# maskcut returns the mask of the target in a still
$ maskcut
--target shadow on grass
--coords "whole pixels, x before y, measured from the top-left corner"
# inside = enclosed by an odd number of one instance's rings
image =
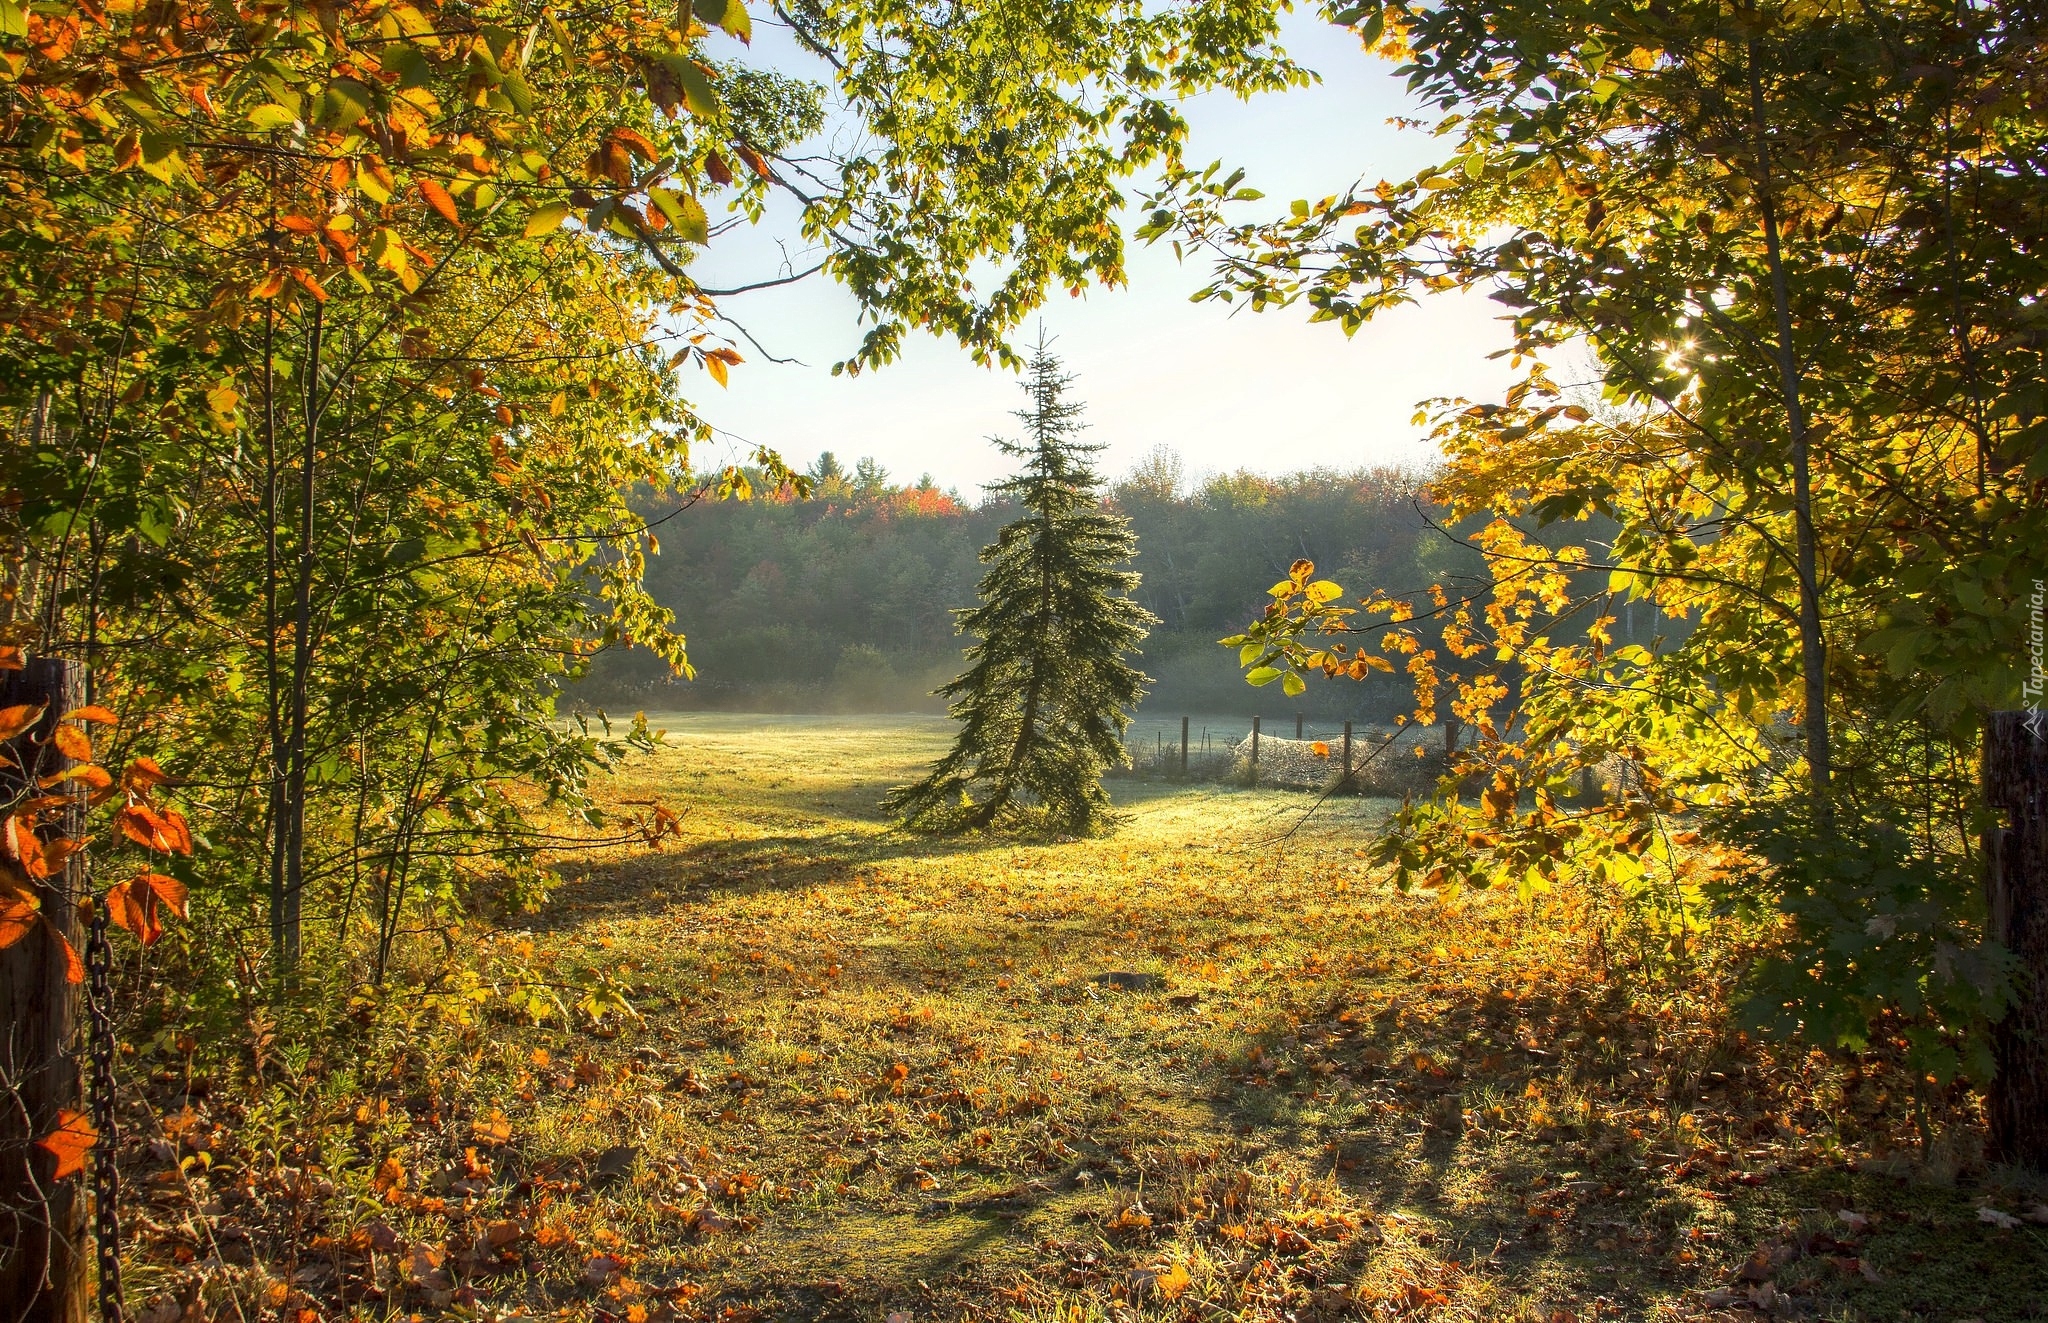
[[[1209,1105],[1250,1140],[1329,1152],[1333,1176],[1368,1207],[1420,1217],[1436,1229],[1438,1255],[1484,1268],[1545,1310],[1596,1303],[1635,1318],[1657,1307],[1741,1317],[2008,1321],[2048,1319],[2048,1230],[1979,1217],[1986,1204],[2023,1205],[2038,1183],[1979,1168],[1962,1173],[1901,1158],[1854,1168],[1842,1143],[1881,1142],[1892,1115],[1851,1115],[1823,1104],[1802,1052],[1777,1056],[1705,1026],[1688,1033],[1633,1004],[1618,987],[1579,982],[1514,996],[1494,991],[1444,1001],[1409,991],[1372,1011],[1341,996],[1305,1024],[1279,1020],[1252,1036]]]

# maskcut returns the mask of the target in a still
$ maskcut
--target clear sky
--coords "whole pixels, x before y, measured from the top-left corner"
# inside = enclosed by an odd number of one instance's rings
[[[1206,281],[1204,264],[1179,265],[1164,245],[1129,249],[1127,287],[1051,297],[1041,321],[1078,383],[1107,475],[1118,475],[1158,443],[1178,449],[1191,473],[1246,468],[1271,474],[1307,467],[1424,461],[1430,452],[1410,420],[1418,400],[1439,395],[1496,396],[1509,379],[1503,362],[1486,356],[1506,343],[1497,305],[1478,297],[1438,295],[1381,317],[1348,339],[1333,324],[1310,324],[1299,307],[1256,314],[1187,298]],[[829,368],[858,344],[855,302],[822,275],[799,284],[727,298],[721,305],[772,352],[802,365],[774,365],[740,341],[746,359],[722,391],[705,377],[693,394],[701,413],[732,445],[765,444],[799,466],[829,448],[846,462],[871,454],[901,482],[926,474],[971,496],[1006,467],[985,437],[1013,429],[1009,412],[1022,401],[1013,373],[977,367],[953,344],[916,334],[898,362],[855,378],[830,376]],[[1400,179],[1435,159],[1440,145],[1424,131],[1395,129],[1388,117],[1418,113],[1387,63],[1364,55],[1351,34],[1298,13],[1287,22],[1286,49],[1323,77],[1320,85],[1246,103],[1222,94],[1190,101],[1190,163],[1242,166],[1271,207],[1339,191],[1357,177]],[[720,235],[694,268],[707,286],[738,284],[776,274],[785,252],[805,266],[791,211],[778,211],[762,227]],[[753,57],[794,74],[820,76],[771,15],[756,17]]]

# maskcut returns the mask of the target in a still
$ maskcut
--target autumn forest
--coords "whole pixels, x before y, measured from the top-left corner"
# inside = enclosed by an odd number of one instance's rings
[[[2016,0],[1058,1],[688,0],[0,0],[0,1320],[987,1321],[1818,1319],[1982,1323],[2048,1316],[2048,12]],[[1360,429],[1327,464],[1281,424],[1127,454],[1104,406],[1131,383],[1078,369],[1059,319],[1171,253],[1177,313],[1329,337],[1359,393],[1407,390],[1364,347],[1414,309],[1480,299],[1503,339],[1468,350],[1505,388],[1416,401],[1413,456]],[[779,358],[748,294],[829,288],[854,319],[820,379],[867,383],[947,354],[1008,397],[956,445],[1000,467],[978,490],[848,450],[828,415],[788,446],[738,442],[706,415]],[[1392,170],[1357,125],[1322,125],[1333,172],[1307,197],[1267,195],[1255,161],[1196,152],[1197,108],[1284,104],[1369,75],[1432,164]],[[771,231],[786,260],[760,280],[713,277],[721,254]],[[1321,69],[1296,53],[1308,28],[1370,64]],[[1279,380],[1232,369],[1202,389],[1241,402]]]

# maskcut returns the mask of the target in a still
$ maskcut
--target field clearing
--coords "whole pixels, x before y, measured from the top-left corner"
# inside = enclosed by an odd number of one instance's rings
[[[2048,1314],[2048,1230],[2020,1217],[2041,1192],[1985,1183],[1950,1149],[1900,1158],[1899,1081],[1812,1054],[1745,1047],[1719,1026],[1723,988],[1696,975],[1667,982],[1603,975],[1598,956],[1506,897],[1447,904],[1390,891],[1357,852],[1387,801],[1334,800],[1303,822],[1304,794],[1118,782],[1126,825],[1107,840],[935,843],[888,832],[875,799],[944,746],[943,720],[650,716],[667,743],[604,793],[686,809],[682,839],[662,850],[559,862],[566,879],[543,911],[468,937],[489,982],[573,1001],[578,988],[617,988],[636,1014],[524,1024],[495,1001],[458,1029],[435,998],[322,1091],[344,1103],[322,1122],[334,1194],[255,1254],[274,1274],[359,1315],[868,1320],[1678,1319],[1714,1316],[2015,1321]],[[176,1277],[162,1261],[135,1265],[136,1300]],[[298,1099],[294,1125],[319,1115],[319,1099]]]

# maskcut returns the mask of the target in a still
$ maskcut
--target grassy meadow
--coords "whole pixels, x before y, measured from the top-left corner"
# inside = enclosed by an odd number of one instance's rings
[[[1949,1137],[1921,1145],[1884,1064],[1749,1043],[1726,1027],[1724,986],[1693,972],[1638,973],[1628,944],[1568,937],[1586,916],[1554,897],[1540,923],[1514,898],[1398,895],[1359,854],[1387,800],[1314,801],[1304,794],[1118,781],[1124,826],[1110,838],[1041,844],[907,839],[876,818],[877,796],[943,748],[950,727],[935,718],[660,717],[667,741],[602,793],[610,801],[655,798],[684,813],[682,837],[662,848],[556,860],[562,883],[540,910],[450,934],[481,981],[452,980],[407,1006],[366,1006],[351,1062],[274,1062],[262,1100],[186,1099],[155,1146],[128,1286],[145,1319],[282,1316],[919,1321],[1730,1318],[2014,1320],[2048,1317],[2048,1227],[2027,1219],[2045,1193],[1995,1180]],[[209,1205],[240,1227],[240,1241],[200,1240],[193,1208]]]

